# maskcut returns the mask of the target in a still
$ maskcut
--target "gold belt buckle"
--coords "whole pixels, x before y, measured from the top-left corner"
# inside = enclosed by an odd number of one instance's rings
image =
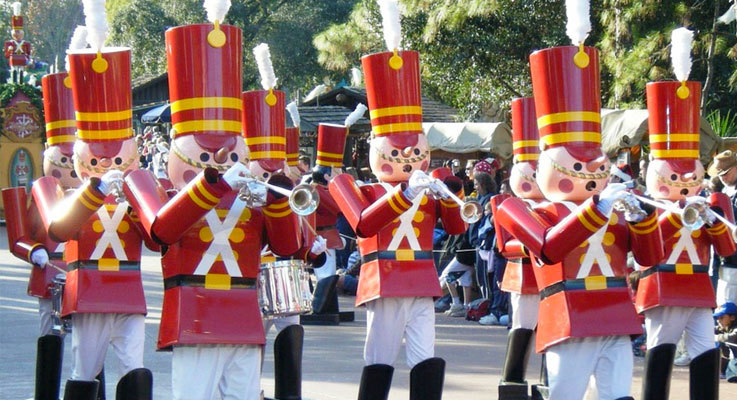
[[[693,265],[689,263],[676,263],[675,266],[675,270],[676,274],[681,275],[692,275],[694,270],[693,269]]]
[[[231,290],[231,277],[227,274],[220,274],[213,273],[205,275],[205,288],[215,290]]]
[[[585,290],[602,290],[607,288],[606,276],[590,276],[584,278]]]
[[[111,258],[100,258],[98,261],[98,271],[106,271],[115,272],[119,271],[120,263],[119,259]]]
[[[403,249],[399,249],[395,251],[395,259],[398,261],[414,261],[415,259],[413,250]]]

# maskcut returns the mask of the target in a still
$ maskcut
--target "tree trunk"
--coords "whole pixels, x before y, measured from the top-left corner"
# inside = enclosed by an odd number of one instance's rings
[[[714,15],[707,61],[707,75],[702,92],[701,105],[701,110],[702,116],[706,116],[707,111],[706,108],[707,97],[713,83],[714,73],[714,56],[717,33],[717,24],[720,13],[719,0],[714,0]]]

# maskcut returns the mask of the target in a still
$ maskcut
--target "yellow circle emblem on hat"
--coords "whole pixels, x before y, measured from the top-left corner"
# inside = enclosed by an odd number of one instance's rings
[[[679,98],[683,100],[684,100],[689,97],[690,93],[690,91],[686,85],[685,81],[680,83],[681,84],[677,90],[676,93]]]
[[[389,61],[389,65],[392,69],[397,70],[401,69],[403,65],[403,60],[399,55],[395,53],[390,59]]]
[[[64,86],[67,88],[71,89],[71,80],[70,76],[66,76],[63,81]]]
[[[267,105],[272,106],[274,106],[277,102],[276,94],[275,96],[271,90],[270,90],[268,95],[265,97],[265,101]]]
[[[577,52],[574,57],[574,64],[580,68],[586,68],[589,64],[590,60],[588,54],[581,50],[581,51]]]
[[[102,56],[100,52],[98,52],[96,57],[93,61],[91,65],[93,70],[94,71],[101,74],[108,70],[108,62]]]
[[[218,28],[217,28],[208,33],[207,38],[208,43],[213,47],[218,48],[223,47],[226,42],[226,36],[224,32]]]

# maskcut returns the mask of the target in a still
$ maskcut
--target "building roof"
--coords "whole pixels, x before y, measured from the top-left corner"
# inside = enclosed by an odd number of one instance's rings
[[[320,123],[344,124],[346,117],[354,110],[343,106],[331,105],[322,105],[318,106],[298,106],[300,117],[300,130],[303,134],[317,132],[317,128]],[[350,133],[362,133],[371,131],[370,121],[364,116],[357,121],[350,129]],[[287,126],[293,126],[289,113],[286,113],[287,119]]]
[[[368,106],[365,88],[343,86],[334,89],[317,97],[304,102],[301,106],[315,106],[319,104],[321,106],[328,105],[343,106],[353,110],[358,102]],[[423,122],[457,122],[461,119],[457,110],[438,101],[433,100],[425,96],[422,96],[422,102]]]

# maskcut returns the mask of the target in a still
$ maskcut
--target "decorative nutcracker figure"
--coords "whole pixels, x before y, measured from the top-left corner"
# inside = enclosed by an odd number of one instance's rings
[[[663,213],[659,222],[664,241],[665,257],[654,264],[648,264],[642,269],[636,297],[636,308],[645,315],[647,342],[646,370],[642,395],[642,399],[667,399],[671,371],[677,343],[684,331],[687,352],[692,360],[690,364],[690,399],[718,399],[719,354],[714,345],[712,309],[715,305],[715,295],[708,273],[711,246],[718,255],[726,256],[735,253],[735,243],[727,226],[715,217],[715,213],[725,216],[729,221],[733,220],[732,209],[728,197],[721,193],[712,194],[709,199],[698,197],[704,177],[704,169],[699,160],[700,82],[687,81],[691,65],[690,53],[693,33],[684,27],[672,31],[671,55],[675,74],[679,82],[652,82],[647,85],[648,123],[652,157],[646,179],[648,192],[655,198],[666,202],[670,210]],[[679,210],[679,201],[689,209],[703,210],[699,219],[690,219],[688,211]]]
[[[407,339],[407,364],[412,368],[410,378],[410,399],[441,399],[445,364],[442,359],[434,357],[434,310],[432,297],[441,295],[432,253],[432,231],[439,217],[449,234],[460,234],[466,229],[457,203],[447,200],[437,200],[425,194],[433,182],[424,172],[429,164],[429,145],[420,125],[422,120],[418,52],[398,50],[401,37],[397,4],[394,0],[379,1],[384,23],[384,33],[389,51],[364,56],[362,60],[373,132],[369,157],[372,170],[381,183],[358,186],[350,174],[340,174],[329,183],[330,193],[357,234],[362,264],[356,304],[367,306],[367,336],[364,351],[365,364],[359,391],[359,399],[386,399],[390,389],[393,367],[403,339]],[[462,196],[461,182],[454,177],[446,179],[452,191]]]
[[[539,293],[529,255],[519,241],[515,239],[495,220],[498,250],[508,260],[503,279],[501,289],[510,293],[510,300],[512,308],[512,324],[508,339],[507,350],[499,391],[499,399],[518,398],[527,394],[527,386],[525,375],[533,332],[537,324]],[[512,118],[513,162],[509,180],[512,192],[532,207],[544,200],[535,178],[540,149],[534,98],[517,98],[511,102]],[[491,199],[492,212],[495,213],[498,206],[511,195],[498,195]]]
[[[271,192],[267,194],[264,207],[256,207],[241,200],[237,191],[248,184],[250,173],[244,163],[248,160],[247,146],[240,136],[242,104],[241,99],[242,31],[237,27],[220,24],[228,10],[229,1],[205,1],[209,23],[171,28],[165,33],[174,137],[172,148],[174,155],[168,162],[169,175],[177,193],[170,199],[152,172],[141,170],[130,174],[125,178],[124,190],[133,208],[139,213],[145,231],[164,246],[162,264],[165,287],[161,323],[157,347],[161,350],[172,350],[172,387],[174,399],[208,399],[212,398],[253,399],[259,397],[261,347],[266,343],[256,286],[264,240],[275,254],[290,255],[302,248],[298,218],[290,209],[286,198]],[[291,184],[285,176],[273,176],[270,183],[287,187]]]
[[[290,115],[293,125],[292,127],[286,127],[286,166],[285,173],[295,184],[300,182],[303,172],[298,168],[299,160],[299,147],[300,125],[300,116],[296,102],[293,101],[287,104],[286,108]]]
[[[58,399],[61,373],[64,330],[54,325],[51,287],[56,276],[66,270],[66,264],[62,258],[64,244],[53,241],[47,234],[43,226],[38,208],[35,202],[29,202],[24,187],[3,189],[3,201],[5,205],[9,248],[15,256],[30,262],[32,266],[27,292],[31,296],[39,298],[40,334],[37,345],[37,356],[35,394],[36,399]],[[47,148],[44,154],[44,175],[55,178],[64,191],[78,187],[81,183],[74,171],[72,160],[72,146],[75,139],[75,119],[72,91],[65,72],[43,76],[42,81],[46,126]],[[79,48],[75,44],[81,42],[86,45],[84,27],[76,29],[69,49]]]
[[[24,20],[21,14],[22,3],[16,1],[12,4],[13,14],[11,18],[11,35],[12,39],[5,42],[5,56],[11,69],[11,78],[10,82],[18,84],[23,83],[23,73],[31,61],[31,44],[24,40]]]
[[[56,178],[44,177],[37,181],[32,190],[34,200],[38,206],[45,229],[52,239],[66,243],[64,257],[69,267],[63,301],[62,316],[71,316],[73,327],[72,337],[73,371],[65,389],[65,399],[94,399],[97,395],[99,382],[94,379],[101,372],[108,345],[112,344],[120,363],[123,376],[117,386],[118,398],[151,398],[152,373],[143,367],[144,321],[146,306],[141,279],[140,262],[142,242],[149,240],[141,230],[136,215],[129,213],[127,203],[114,188],[121,183],[123,173],[137,168],[138,156],[132,135],[130,77],[130,50],[123,48],[102,48],[107,32],[103,2],[85,2],[84,10],[88,32],[87,39],[92,49],[69,50],[70,76],[76,114],[77,139],[73,149],[75,171],[84,183],[70,195],[64,197]],[[151,249],[159,249],[152,243],[146,242]]]
[[[540,296],[536,343],[538,352],[545,351],[551,399],[583,399],[591,375],[595,376],[599,397],[605,399],[629,398],[633,364],[629,335],[642,332],[626,283],[628,251],[632,251],[636,260],[643,264],[654,263],[662,257],[662,243],[654,209],[638,223],[627,222],[621,212],[612,212],[615,201],[626,201],[630,207],[639,205],[625,190],[623,184],[605,186],[608,176],[608,160],[601,150],[599,61],[596,49],[582,45],[589,30],[588,1],[568,2],[568,34],[577,46],[550,48],[534,52],[530,58],[535,105],[542,152],[538,163],[537,182],[543,194],[550,202],[541,203],[532,210],[522,199],[509,198],[500,205],[495,216],[503,228],[519,240],[530,253]]]

